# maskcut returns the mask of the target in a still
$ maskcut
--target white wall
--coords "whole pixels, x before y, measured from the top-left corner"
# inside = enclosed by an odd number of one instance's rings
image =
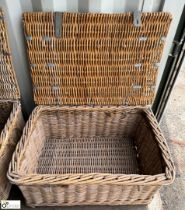
[[[159,84],[164,68],[172,43],[185,2],[185,0],[180,0],[176,1],[172,0],[0,0],[0,6],[4,9],[8,26],[9,37],[10,41],[10,46],[12,50],[14,66],[18,80],[19,85],[21,90],[23,106],[28,114],[31,111],[33,106],[32,99],[32,90],[31,81],[25,48],[25,44],[21,22],[21,16],[23,12],[28,11],[58,11],[81,12],[93,12],[114,13],[118,13],[132,11],[143,7],[144,12],[164,11],[172,13],[173,19],[167,39],[165,49],[162,58],[157,84]]]

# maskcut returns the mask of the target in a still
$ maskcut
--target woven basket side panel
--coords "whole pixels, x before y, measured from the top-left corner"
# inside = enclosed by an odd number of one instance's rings
[[[20,151],[20,156],[25,158],[23,159],[25,160],[20,160],[20,164],[18,167],[18,169],[19,173],[24,174],[29,174],[36,173],[36,169],[38,164],[39,156],[40,156],[46,140],[47,139],[46,134],[47,131],[45,129],[47,124],[48,123],[44,124],[41,117],[38,117],[36,121],[34,123],[34,129],[31,134],[29,138],[29,142],[27,146],[25,151]],[[48,117],[48,121],[50,121],[50,117],[46,115]],[[47,161],[45,162],[46,166],[48,165]],[[56,125],[59,122],[55,121]],[[51,157],[52,159],[55,157]]]
[[[149,203],[154,194],[156,193],[160,186],[139,186],[104,185],[96,184],[98,185],[90,184],[79,185],[57,186],[50,187],[44,186],[19,186],[26,200],[26,204],[30,206],[44,206],[48,205],[53,206],[61,206],[67,205],[65,206],[80,205],[115,205],[144,204]]]
[[[139,125],[138,125],[136,133],[137,138],[136,142],[139,159],[139,164],[142,170],[143,174],[151,174],[151,175],[163,173],[165,172],[165,163],[162,157],[160,149],[156,140],[155,137],[154,133],[147,119],[146,118],[142,118]]]
[[[0,7],[0,99],[18,99],[20,98],[20,94],[17,81],[16,78],[12,62],[11,54],[9,46],[8,41],[7,29],[5,23],[5,17]]]
[[[0,138],[0,200],[7,199],[10,191],[11,185],[8,179],[7,180],[7,175],[8,167],[10,162],[17,143],[21,136],[24,125],[24,121],[22,115],[20,104],[16,103],[15,103],[11,112],[10,116],[5,125],[3,130],[1,131]]]
[[[81,105],[85,104],[108,105],[119,105],[123,104],[136,105],[144,105],[152,103],[155,92],[155,87],[156,77],[164,45],[164,41],[171,21],[171,16],[167,13],[142,13],[142,27],[134,27],[133,22],[133,16],[131,13],[121,14],[92,14],[64,13],[62,17],[62,33],[61,38],[55,38],[54,17],[53,13],[25,13],[23,17],[24,21],[24,27],[26,36],[28,53],[31,68],[31,72],[34,88],[34,96],[36,104],[72,104]]]

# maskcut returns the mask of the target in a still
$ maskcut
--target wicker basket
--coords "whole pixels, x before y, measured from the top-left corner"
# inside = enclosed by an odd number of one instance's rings
[[[10,180],[19,186],[23,194],[26,199],[27,205],[33,206],[78,205],[105,205],[144,204],[149,202],[154,194],[162,185],[169,184],[174,180],[174,169],[166,142],[151,111],[148,108],[134,107],[56,107],[38,106],[34,111],[24,130],[23,136],[14,154],[8,174]]]
[[[146,105],[153,101],[154,88],[157,70],[156,65],[159,61],[171,18],[168,13],[150,13],[142,14],[142,26],[138,28],[133,26],[132,13],[115,15],[101,14],[82,14],[64,13],[62,17],[61,37],[55,37],[55,19],[53,13],[24,13],[24,24],[33,81],[35,101],[38,105],[27,123],[20,142],[17,147],[8,171],[8,176],[11,182],[19,186],[29,206],[83,205],[107,205],[144,204],[149,202],[160,187],[173,182],[174,178],[174,168],[166,142],[150,109],[146,106],[122,106],[126,105]],[[129,51],[124,53],[125,48]],[[56,106],[47,106],[52,104]]]
[[[2,11],[0,8],[0,68],[0,200],[7,199],[8,197],[11,186],[7,177],[7,173],[9,164],[11,160],[13,152],[15,149],[16,144],[18,140],[21,136],[24,124],[24,123],[21,111],[21,106],[18,100],[20,97],[20,95],[15,76],[10,55],[10,50],[8,46],[8,43],[5,23],[4,20],[4,16]]]

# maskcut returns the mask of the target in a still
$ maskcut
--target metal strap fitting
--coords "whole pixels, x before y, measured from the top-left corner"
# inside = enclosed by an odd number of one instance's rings
[[[48,36],[44,36],[42,37],[44,41],[50,41],[51,39],[52,38]]]
[[[139,68],[143,65],[141,63],[137,63],[133,65],[137,68]]]
[[[133,15],[134,19],[133,18],[133,23],[135,27],[140,27],[141,25],[141,12],[137,10],[135,10]]]
[[[55,19],[54,17],[55,23],[55,36],[58,38],[60,38],[62,34],[62,13],[60,12],[55,12]]]
[[[33,90],[34,92],[39,88],[37,86],[33,86]]]
[[[159,39],[163,42],[167,39],[165,38],[167,37],[163,36]]]
[[[133,85],[133,88],[136,89],[141,89],[142,88],[141,85]]]
[[[129,102],[127,98],[123,101],[123,105],[126,106],[130,105],[129,104]]]
[[[139,36],[139,41],[145,41],[149,38],[145,36],[141,36],[140,38]]]
[[[150,86],[150,90],[155,90],[156,86],[155,85],[151,85],[153,86]]]
[[[25,36],[27,41],[31,41],[32,40],[32,36],[28,35]]]
[[[154,63],[154,67],[157,68],[161,67],[160,66],[160,63]]]
[[[52,90],[55,91],[59,90],[59,87],[57,86],[52,86]]]
[[[59,105],[58,106],[62,103],[60,103],[60,99],[59,98],[55,98],[55,105]]]
[[[90,102],[91,103],[87,104],[87,105],[91,107],[94,107],[93,101],[91,97]]]
[[[32,64],[31,62],[30,66],[33,68],[36,67],[36,64]]]
[[[53,63],[47,63],[47,65],[46,63],[47,67],[54,67],[56,65]]]

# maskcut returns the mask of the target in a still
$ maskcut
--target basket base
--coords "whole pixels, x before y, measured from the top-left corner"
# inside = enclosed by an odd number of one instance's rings
[[[56,174],[79,173],[104,173],[127,174],[139,174],[139,169],[137,159],[137,153],[135,148],[133,139],[129,138],[117,137],[112,138],[108,137],[88,137],[86,138],[72,138],[50,139],[46,140],[41,152],[36,169],[38,174]]]

